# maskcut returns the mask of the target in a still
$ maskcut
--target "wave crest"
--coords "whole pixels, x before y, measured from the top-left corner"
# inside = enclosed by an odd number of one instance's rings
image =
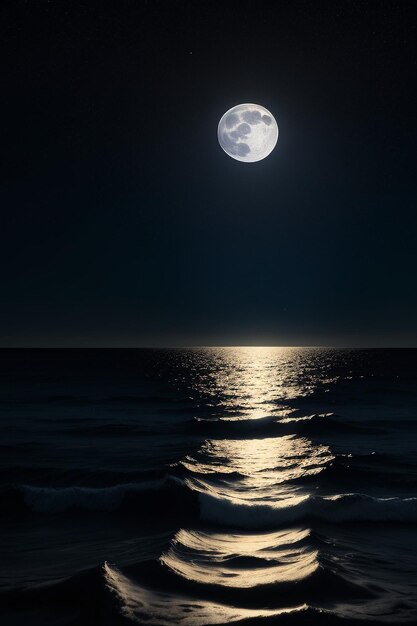
[[[212,494],[199,493],[202,520],[212,523],[241,528],[269,528],[286,523],[313,517],[325,521],[340,523],[347,522],[417,522],[417,497],[405,498],[396,497],[388,498],[378,498],[361,494],[342,494],[335,496],[303,496],[284,501],[278,505],[273,503],[263,504],[253,504],[242,501],[232,500],[217,497]]]

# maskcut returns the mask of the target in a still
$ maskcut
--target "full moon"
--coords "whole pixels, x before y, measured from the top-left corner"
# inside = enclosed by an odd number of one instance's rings
[[[220,120],[218,127],[218,140],[221,147],[229,156],[239,161],[251,163],[262,160],[272,152],[278,140],[278,126],[274,117],[267,109],[260,105],[247,103],[234,106],[225,113]]]

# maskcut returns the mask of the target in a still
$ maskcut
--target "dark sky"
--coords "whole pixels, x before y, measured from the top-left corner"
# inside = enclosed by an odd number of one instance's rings
[[[0,244],[0,345],[51,345],[262,344],[291,345],[338,343],[417,345],[416,88],[416,11],[414,2],[361,1],[147,1],[16,0],[1,3],[0,14],[2,49],[2,166]],[[251,165],[229,159],[217,144],[217,121],[228,108],[241,102],[256,102],[273,111],[281,130],[278,145],[269,158]]]

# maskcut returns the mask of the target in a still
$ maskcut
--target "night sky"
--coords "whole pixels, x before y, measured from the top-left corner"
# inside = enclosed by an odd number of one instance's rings
[[[2,52],[2,165],[0,247],[0,344],[4,346],[114,346],[268,344],[417,345],[417,184],[416,11],[414,2],[358,1],[169,1],[115,0],[111,2],[13,0],[0,5]],[[251,165],[228,158],[217,143],[217,123],[226,110],[239,102],[257,102],[273,112],[281,131],[277,147],[267,159]]]

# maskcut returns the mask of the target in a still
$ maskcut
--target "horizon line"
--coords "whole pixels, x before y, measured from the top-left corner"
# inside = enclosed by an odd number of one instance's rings
[[[27,345],[0,345],[0,350],[84,350],[100,349],[107,350],[175,350],[181,349],[185,350],[200,349],[231,349],[235,348],[246,349],[318,349],[329,350],[333,349],[346,350],[352,349],[363,350],[394,349],[417,349],[417,345],[369,345],[365,344],[361,345],[348,345],[344,344],[336,345],[277,345],[231,344],[225,345],[219,344],[214,345],[198,344],[192,344],[164,345],[136,345],[132,346],[124,345]]]

